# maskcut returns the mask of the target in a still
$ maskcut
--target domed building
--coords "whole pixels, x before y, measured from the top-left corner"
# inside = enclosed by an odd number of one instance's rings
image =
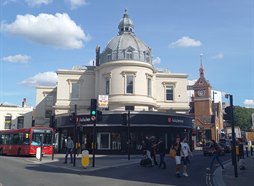
[[[58,147],[60,151],[64,145],[64,139],[69,135],[74,136],[73,130],[74,124],[70,119],[71,113],[75,112],[77,117],[76,123],[78,126],[78,139],[80,143],[84,144],[87,149],[91,149],[91,141],[96,139],[97,149],[100,152],[126,152],[128,147],[126,142],[129,138],[132,152],[138,152],[141,147],[142,140],[146,137],[165,138],[167,147],[170,146],[175,135],[189,135],[192,128],[192,118],[188,115],[189,107],[187,92],[187,74],[172,73],[166,70],[157,70],[152,63],[152,49],[134,34],[134,25],[126,10],[118,26],[118,35],[112,38],[101,53],[99,45],[96,48],[96,59],[95,66],[87,66],[84,68],[76,67],[72,69],[61,69],[57,70],[57,87],[37,87],[37,101],[35,123],[49,125],[50,119],[45,117],[46,113],[52,113],[56,120],[57,135]],[[93,139],[93,122],[90,115],[90,107],[91,99],[98,99],[98,110],[102,111],[102,115],[100,119],[96,121],[96,135]],[[106,106],[100,105],[104,101]],[[130,127],[125,127],[127,122]]]

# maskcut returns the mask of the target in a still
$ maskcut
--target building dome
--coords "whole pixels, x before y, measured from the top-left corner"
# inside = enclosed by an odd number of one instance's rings
[[[131,60],[140,61],[152,64],[151,52],[151,48],[150,48],[141,40],[136,37],[134,33],[134,26],[133,22],[129,17],[126,9],[125,12],[118,26],[119,31],[117,36],[116,36],[110,40],[105,49],[101,54],[100,57],[100,64],[101,64],[112,61],[123,60]]]

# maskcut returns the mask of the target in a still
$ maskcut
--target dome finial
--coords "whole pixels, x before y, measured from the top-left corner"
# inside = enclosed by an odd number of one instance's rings
[[[134,25],[131,19],[129,18],[127,9],[126,7],[123,15],[123,17],[120,22],[118,27],[119,31],[119,33],[120,35],[124,33],[129,33],[133,34],[134,29]]]

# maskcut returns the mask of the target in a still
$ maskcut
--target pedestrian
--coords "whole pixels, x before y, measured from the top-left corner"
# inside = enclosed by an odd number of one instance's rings
[[[253,156],[253,148],[252,144],[250,148],[251,156]]]
[[[158,167],[164,169],[166,169],[166,164],[164,160],[166,152],[165,145],[165,143],[163,139],[161,138],[160,138],[158,143],[156,145],[158,152],[160,156],[160,162]]]
[[[211,144],[212,142],[211,147],[213,151],[213,155],[212,159],[210,163],[210,167],[206,169],[208,169],[210,171],[212,170],[214,161],[216,159],[220,165],[223,170],[224,168],[224,167],[219,158],[221,151],[221,150],[218,144],[213,140],[212,139]]]
[[[190,156],[192,156],[192,153],[189,146],[187,142],[187,138],[185,136],[182,140],[181,144],[181,148],[182,158],[181,158],[183,165],[183,176],[187,176],[186,177],[188,176],[187,171],[187,165],[190,164]]]
[[[175,172],[176,170],[176,175],[178,178],[182,176],[180,175],[181,163],[181,149],[180,136],[176,136],[175,143],[174,142],[173,148],[176,152],[175,163],[176,163],[176,167]]]
[[[71,162],[69,163],[72,163],[72,154],[73,152],[74,144],[70,136],[69,135],[67,142],[66,151],[65,160],[64,164],[65,163],[66,165],[68,156],[70,153]]]
[[[158,149],[157,150],[157,145],[155,137],[153,137],[149,140],[151,140],[151,146],[152,144],[151,152],[151,156],[153,159],[153,165],[157,166],[158,164],[156,158],[156,153]]]

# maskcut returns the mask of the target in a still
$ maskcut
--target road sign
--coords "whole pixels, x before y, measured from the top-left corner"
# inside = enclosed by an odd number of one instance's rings
[[[92,121],[95,121],[96,119],[95,115],[94,117],[93,115],[91,118]]]

